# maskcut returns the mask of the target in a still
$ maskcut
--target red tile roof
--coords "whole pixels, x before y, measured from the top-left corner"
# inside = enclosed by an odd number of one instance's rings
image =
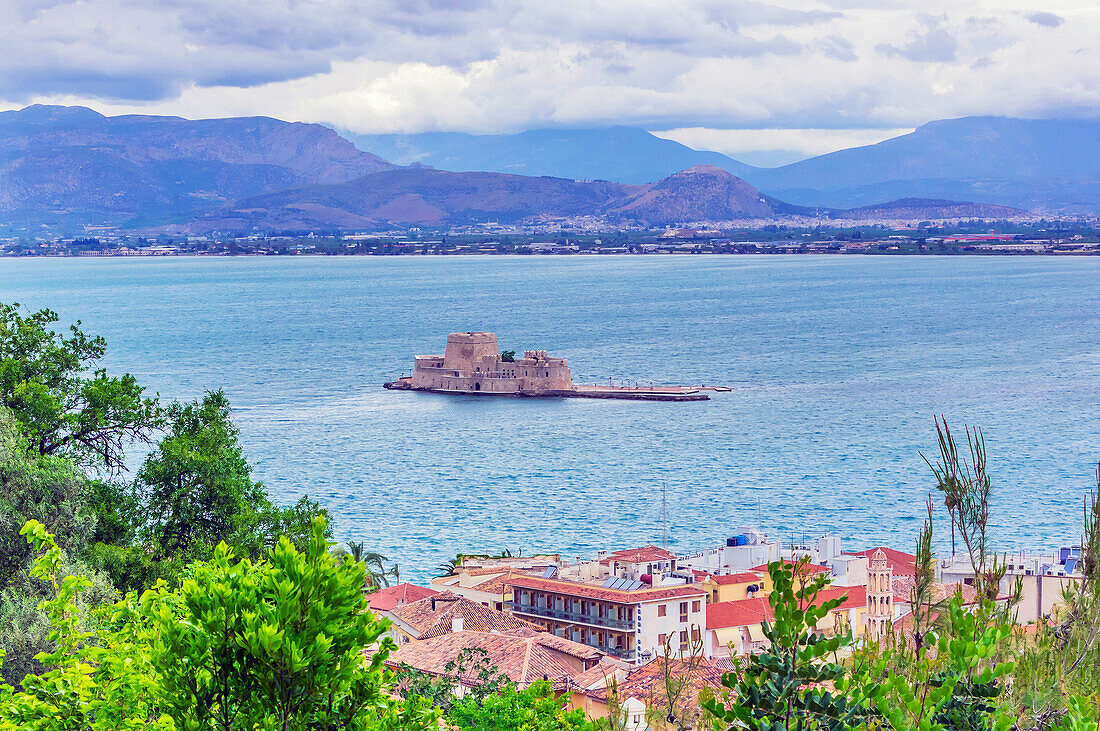
[[[866,607],[867,603],[867,591],[865,586],[851,586],[849,587],[828,587],[822,590],[817,596],[817,602],[818,604],[845,596],[847,597],[841,605],[833,611],[851,609],[859,607]]]
[[[461,618],[463,630],[508,633],[541,632],[544,628],[510,614],[493,609],[450,592],[444,592],[391,610],[392,616],[412,627],[420,640],[453,632],[454,618]]]
[[[432,589],[408,583],[387,587],[366,595],[366,598],[372,611],[378,612],[389,611],[399,606],[432,596],[440,593]]]
[[[664,549],[650,544],[638,548],[615,551],[608,555],[608,560],[624,563],[640,563],[666,561],[677,558],[674,554]]]
[[[887,564],[891,569],[895,577],[900,576],[915,576],[915,564],[916,558],[914,555],[886,547],[875,547],[866,550],[848,553],[845,555],[863,556],[867,557],[869,562],[874,553],[879,550],[883,551],[887,559]]]
[[[633,604],[677,597],[702,596],[708,594],[704,589],[691,585],[682,585],[667,587],[647,588],[630,591],[614,590],[577,582],[545,579],[534,577],[514,577],[506,583],[514,587],[533,589],[624,604]]]
[[[715,603],[707,605],[706,620],[706,626],[707,630],[748,626],[762,623],[766,619],[771,622],[775,617],[767,598],[757,598]]]
[[[830,572],[830,568],[810,563],[805,563],[800,571],[810,575]],[[751,568],[752,572],[761,572],[766,576],[768,572],[768,565],[766,564]],[[785,559],[782,562],[789,568],[795,566],[795,562]]]
[[[753,572],[740,572],[740,573],[725,575],[716,575],[711,577],[714,582],[720,585],[730,585],[735,584],[760,582],[762,577],[758,574]]]
[[[395,668],[406,665],[420,671],[435,675],[447,674],[447,664],[456,659],[463,649],[478,648],[485,650],[487,662],[519,686],[524,687],[535,681],[546,679],[552,683],[555,689],[563,690],[569,687],[572,678],[582,673],[563,656],[580,657],[591,663],[597,662],[601,653],[593,648],[545,633],[539,633],[525,637],[470,631],[463,631],[415,641],[404,645],[390,655],[387,664]],[[477,668],[467,668],[467,675],[459,680],[469,686],[478,684]]]

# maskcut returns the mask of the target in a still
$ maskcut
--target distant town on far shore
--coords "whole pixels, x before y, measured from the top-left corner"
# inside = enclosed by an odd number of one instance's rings
[[[931,255],[940,254],[1006,255],[1095,255],[1100,253],[1100,222],[1041,221],[1028,224],[978,221],[945,224],[925,222],[901,226],[874,225],[849,228],[771,225],[750,229],[669,228],[664,230],[589,232],[538,232],[516,227],[486,227],[497,230],[444,232],[418,229],[385,233],[347,233],[288,231],[272,233],[138,236],[112,230],[71,237],[0,237],[0,256],[352,255],[443,255],[798,254]]]

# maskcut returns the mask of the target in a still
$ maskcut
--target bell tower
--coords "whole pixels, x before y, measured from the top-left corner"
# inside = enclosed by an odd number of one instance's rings
[[[879,548],[872,556],[868,571],[867,592],[867,608],[866,619],[868,632],[871,639],[877,641],[887,633],[889,627],[893,620],[893,605],[892,572],[885,553]]]

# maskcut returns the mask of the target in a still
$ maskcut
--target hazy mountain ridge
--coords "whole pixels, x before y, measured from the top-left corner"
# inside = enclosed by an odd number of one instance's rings
[[[713,164],[732,172],[771,196],[797,205],[845,208],[874,204],[907,197],[972,201],[1071,213],[1100,211],[1100,120],[1033,120],[993,117],[969,117],[930,122],[907,134],[878,143],[834,152],[776,168],[753,167],[716,152],[697,151],[638,129],[629,128],[536,130],[512,135],[481,136],[458,133],[351,136],[359,145],[402,163],[419,162],[443,169],[464,170],[475,169],[643,184],[698,164]]]
[[[757,169],[720,153],[696,150],[674,141],[660,138],[642,129],[620,126],[602,128],[574,129],[536,129],[513,134],[485,135],[445,132],[411,134],[361,135],[344,132],[358,147],[402,165],[421,164],[449,171],[481,171],[587,180],[600,180],[639,185],[650,183],[699,164],[713,164],[741,177]]]

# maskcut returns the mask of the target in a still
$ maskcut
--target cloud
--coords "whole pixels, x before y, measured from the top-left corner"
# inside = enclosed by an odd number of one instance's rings
[[[1031,22],[1038,25],[1050,28],[1055,28],[1060,26],[1066,21],[1062,17],[1053,13],[1040,11],[1027,14],[1025,17]]]
[[[912,132],[914,128],[858,129],[854,130],[820,129],[728,129],[682,128],[653,132],[660,137],[673,140],[694,148],[719,152],[735,158],[748,153],[784,151],[804,157],[819,155],[839,149],[874,144],[878,142]]]
[[[881,44],[875,49],[887,55],[899,56],[916,62],[955,62],[958,43],[954,35],[942,26],[944,19],[926,16],[921,19],[925,27],[920,31],[911,31],[906,42],[900,45]]]
[[[282,118],[330,123],[359,132],[450,130],[504,132],[540,126],[640,125],[649,129],[891,129],[912,127],[932,119],[976,114],[1100,116],[1100,72],[1092,49],[1100,20],[1088,0],[1053,0],[1049,13],[1035,13],[1021,0],[927,0],[920,15],[902,0],[677,0],[556,0],[287,0],[265,3],[248,0],[8,0],[0,4],[0,32],[6,43],[0,58],[0,109],[36,102],[85,104],[106,113],[163,113],[194,117],[265,114]],[[1049,42],[1053,20],[1058,20],[1058,44]]]

